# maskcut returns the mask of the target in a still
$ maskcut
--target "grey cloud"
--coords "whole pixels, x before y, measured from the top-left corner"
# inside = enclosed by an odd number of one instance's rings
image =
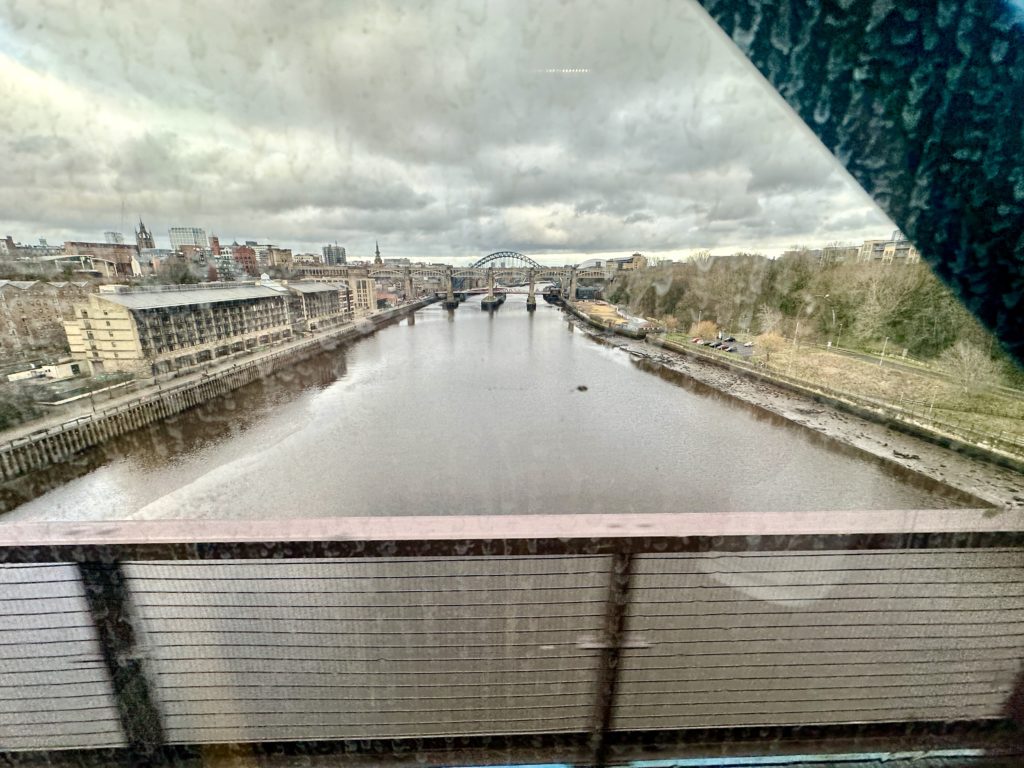
[[[25,239],[55,231],[96,236],[123,207],[163,225],[193,222],[210,230],[312,247],[321,241],[363,242],[385,234],[394,253],[435,254],[512,247],[535,252],[682,249],[728,243],[755,248],[764,240],[783,236],[830,239],[829,226],[847,235],[887,224],[820,147],[693,4],[667,0],[623,3],[455,2],[290,3],[286,9],[271,0],[248,3],[243,13],[196,0],[174,3],[140,0],[128,11],[116,4],[0,0],[0,50],[10,49],[13,62],[80,97],[73,108],[62,93],[48,97],[0,70],[0,93],[9,107],[0,119],[0,146],[13,161],[0,183],[0,223]],[[582,67],[590,73],[547,72]]]
[[[578,216],[594,213],[601,210],[606,206],[603,200],[599,198],[594,198],[585,201],[577,202],[575,206],[575,214]]]
[[[868,228],[884,228],[888,223],[878,210],[871,206],[864,206],[860,208],[854,208],[835,215],[830,215],[823,220],[818,231],[825,233],[832,231],[839,233],[850,231],[858,231]]]

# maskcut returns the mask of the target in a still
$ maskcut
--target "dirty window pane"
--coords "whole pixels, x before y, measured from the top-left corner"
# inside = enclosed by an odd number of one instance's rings
[[[854,766],[911,756],[927,765],[1014,765],[1024,646],[1024,387],[1013,292],[1019,284],[1019,137],[998,129],[1019,106],[1018,21],[1009,6],[922,9],[796,2],[494,3],[132,3],[0,3],[0,147],[0,754],[28,764],[151,758],[210,765],[222,754],[252,754],[272,766],[415,757],[424,764],[760,765],[758,756]],[[970,119],[947,118],[973,98]]]

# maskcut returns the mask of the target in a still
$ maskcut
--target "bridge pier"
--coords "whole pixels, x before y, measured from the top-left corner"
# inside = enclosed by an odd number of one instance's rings
[[[562,284],[562,298],[568,301],[576,301],[577,283],[577,268],[573,265],[570,269],[569,278],[567,282]]]
[[[512,252],[494,252],[469,268],[437,265],[425,265],[401,268],[386,266],[368,267],[365,272],[371,277],[385,277],[401,281],[407,298],[413,299],[417,289],[423,290],[423,284],[416,281],[440,281],[436,294],[446,308],[453,309],[468,298],[466,290],[470,287],[477,288],[490,283],[490,294],[499,306],[505,299],[506,293],[494,293],[495,281],[508,281],[522,286],[525,277],[530,287],[527,300],[527,309],[533,311],[536,306],[536,283],[538,279],[555,281],[559,287],[557,293],[545,294],[545,301],[559,303],[558,299],[575,301],[579,278],[608,280],[611,275],[607,270],[591,269],[578,270],[574,267],[546,267],[520,254]],[[517,261],[524,266],[500,267],[488,266],[505,257]]]
[[[413,282],[410,268],[407,266],[404,270],[404,275],[405,295],[406,301],[413,301],[415,297]]]
[[[454,295],[453,286],[452,269],[449,265],[445,271],[444,278],[444,283],[446,292],[446,296],[444,302],[444,307],[447,309],[454,309],[458,307],[459,303],[458,298]]]
[[[488,293],[481,299],[481,309],[486,310],[492,310],[498,308],[503,301],[504,297],[500,300],[495,294],[495,284],[493,271],[493,267],[489,267],[487,271],[488,285]]]

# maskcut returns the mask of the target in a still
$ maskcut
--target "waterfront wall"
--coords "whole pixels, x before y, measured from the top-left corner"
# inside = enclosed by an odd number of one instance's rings
[[[606,325],[595,319],[589,315],[581,311],[572,302],[566,301],[562,303],[569,313],[573,315],[585,323],[599,330],[606,331],[610,331],[618,335],[637,340],[642,340],[647,335],[645,331],[633,330],[625,326],[615,325]]]
[[[323,351],[326,344],[337,344],[371,334],[388,322],[422,308],[437,299],[430,298],[382,312],[355,323],[286,348],[268,352],[260,357],[207,373],[199,379],[148,390],[134,399],[0,444],[0,481],[6,481],[66,461],[81,452],[115,438],[194,407],[268,375],[279,369]]]
[[[749,366],[651,335],[647,342],[688,357],[700,360],[749,378],[766,383],[797,394],[807,396],[818,402],[872,422],[886,425],[898,431],[997,465],[1004,466],[1019,472],[1024,472],[1024,456],[1018,443],[1012,439],[1002,440],[977,433],[973,435],[967,431],[953,430],[946,425],[934,426],[923,422],[918,416],[895,405],[822,387],[813,386],[804,381],[773,372],[758,371]]]

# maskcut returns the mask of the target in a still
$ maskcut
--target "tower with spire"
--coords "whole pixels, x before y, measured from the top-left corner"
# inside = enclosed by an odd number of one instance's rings
[[[382,265],[382,261],[381,254],[379,248],[379,242],[375,240],[375,255],[374,264],[378,265]]]
[[[139,227],[135,233],[137,249],[150,249],[155,248],[155,242],[152,233],[148,231],[140,217],[139,223]]]

